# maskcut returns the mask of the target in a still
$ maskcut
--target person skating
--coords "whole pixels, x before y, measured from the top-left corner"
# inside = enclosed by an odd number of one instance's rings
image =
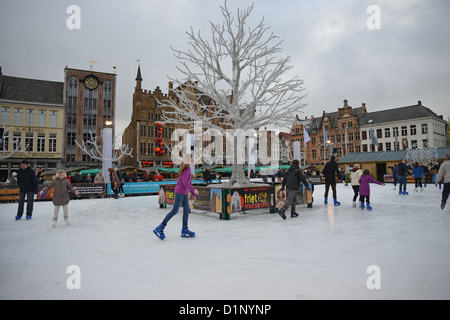
[[[287,189],[287,199],[283,207],[278,210],[279,215],[284,219],[286,219],[285,211],[291,206],[291,217],[297,217],[298,213],[294,211],[295,209],[297,198],[295,193],[299,190],[301,181],[306,187],[310,191],[308,183],[305,177],[302,173],[299,167],[299,160],[293,160],[291,165],[288,171],[285,175],[283,179],[282,186],[281,190]]]
[[[353,191],[354,191],[353,202],[353,207],[356,207],[356,200],[359,194],[360,185],[359,180],[363,173],[363,172],[360,168],[359,164],[355,164],[350,174],[351,183]]]
[[[332,155],[329,162],[327,163],[326,164],[322,172],[323,175],[324,173],[325,179],[325,185],[324,204],[327,205],[328,203],[328,194],[330,186],[331,186],[333,193],[334,204],[335,206],[339,206],[341,204],[337,200],[336,182],[335,177],[340,177],[339,170],[339,168],[335,160],[335,156],[333,155]]]
[[[38,193],[38,182],[37,177],[35,173],[27,160],[22,160],[20,165],[20,169],[18,170],[17,181],[19,188],[19,202],[17,214],[15,218],[16,220],[20,220],[23,216],[25,197],[27,198],[26,219],[29,220],[32,218],[34,195]]]
[[[423,191],[422,182],[422,178],[423,178],[425,174],[423,170],[422,166],[420,166],[418,162],[415,162],[415,163],[413,167],[413,177],[415,181],[415,189],[416,193],[418,191],[418,187],[420,187],[420,190]]]
[[[406,160],[404,159],[402,159],[400,163],[398,165],[398,172],[399,190],[399,194],[402,195],[408,195],[408,192],[406,192],[407,179],[407,175],[412,175],[411,172],[408,171],[406,164]],[[402,191],[402,187],[403,185],[403,189]]]
[[[443,180],[444,187],[442,192],[441,209],[444,209],[448,198],[450,193],[450,153],[446,153],[446,161],[441,164],[436,178],[435,186],[437,187],[441,182]]]
[[[188,219],[190,210],[189,205],[188,193],[190,193],[194,199],[198,192],[192,185],[192,178],[190,166],[190,163],[193,163],[193,159],[190,154],[185,154],[181,163],[179,171],[179,175],[175,189],[175,197],[174,204],[172,209],[166,216],[160,225],[156,227],[153,231],[161,240],[164,240],[165,238],[164,230],[171,218],[177,214],[179,210],[180,206],[183,206],[183,214],[181,236],[184,237],[195,237],[195,232],[190,231],[188,228]]]
[[[398,167],[396,163],[392,169],[392,174],[394,187],[393,190],[396,190],[397,181],[398,177]]]
[[[78,195],[78,191],[73,188],[70,182],[66,177],[66,172],[63,170],[58,170],[56,176],[52,180],[45,188],[41,190],[40,194],[44,193],[53,188],[54,190],[52,198],[52,201],[54,205],[54,211],[53,222],[52,226],[55,227],[57,223],[59,213],[61,206],[63,207],[64,219],[67,225],[69,225],[68,214],[68,204],[70,200],[69,192],[76,193],[74,194]]]
[[[116,171],[113,170],[115,169],[109,168],[108,167],[108,171],[110,175],[111,190],[114,192],[114,198],[117,199],[119,198],[119,190],[121,183],[119,179]]]
[[[372,208],[370,205],[370,187],[369,182],[375,183],[381,185],[386,185],[374,179],[370,176],[370,171],[366,168],[363,172],[363,174],[359,180],[360,186],[359,193],[360,195],[361,209],[364,209],[364,199],[366,202],[366,206],[367,210],[372,210]]]

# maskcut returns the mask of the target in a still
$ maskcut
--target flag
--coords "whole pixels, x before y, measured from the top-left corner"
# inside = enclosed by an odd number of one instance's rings
[[[373,129],[371,127],[370,131],[371,129],[371,138],[372,144],[378,147],[379,147],[379,144],[376,137],[375,136]]]
[[[311,140],[306,130],[306,128],[303,124],[304,143],[306,147],[307,142]]]
[[[328,145],[327,143],[328,139],[325,128],[325,126],[323,126],[323,130],[324,142],[326,148]]]

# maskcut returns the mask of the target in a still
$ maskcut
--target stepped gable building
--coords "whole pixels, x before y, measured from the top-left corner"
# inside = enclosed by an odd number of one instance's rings
[[[161,138],[162,144],[157,142],[159,132],[157,123],[162,121],[162,109],[158,107],[158,101],[163,101],[170,98],[170,90],[173,84],[169,81],[169,94],[164,94],[158,86],[153,92],[142,89],[142,78],[140,64],[137,71],[135,91],[133,94],[133,102],[131,118],[131,122],[125,130],[123,136],[123,143],[133,148],[132,157],[125,157],[124,164],[128,166],[135,166],[143,168],[158,166],[172,166],[170,152],[166,146],[172,147],[172,142],[170,138],[176,126],[172,124],[163,124],[162,129]],[[164,149],[164,154],[160,155],[156,154],[156,148]]]
[[[66,67],[64,78],[64,106],[66,115],[64,125],[65,147],[64,158],[67,167],[91,165],[97,160],[93,160],[78,147],[76,145],[75,140],[81,144],[82,140],[86,141],[91,139],[90,132],[93,137],[101,136],[101,131],[106,125],[106,121],[112,121],[113,135],[115,134],[115,106],[116,84],[116,74],[85,70],[74,69]]]
[[[9,178],[12,172],[18,170],[20,162],[25,158],[30,161],[32,167],[43,170],[61,167],[63,158],[63,147],[64,137],[63,133],[64,121],[63,86],[61,82],[22,78],[4,75],[0,66],[0,106],[1,110],[0,131],[0,157],[4,159],[0,163],[0,178]],[[27,152],[15,152],[13,150]]]
[[[431,147],[436,148],[445,146],[448,126],[442,115],[438,116],[429,108],[423,106],[421,101],[414,105],[373,112],[368,112],[365,102],[361,107],[353,108],[348,105],[348,101],[344,99],[344,106],[336,112],[328,113],[324,111],[321,117],[314,117],[301,119],[296,115],[296,120],[291,130],[291,142],[300,140],[302,150],[305,150],[303,130],[304,125],[311,140],[306,145],[306,164],[319,166],[324,164],[333,153],[338,160],[350,153],[398,150],[406,150],[412,148],[418,148]],[[330,142],[324,155],[325,146],[323,130],[324,126]],[[373,130],[378,146],[373,143],[371,131]]]

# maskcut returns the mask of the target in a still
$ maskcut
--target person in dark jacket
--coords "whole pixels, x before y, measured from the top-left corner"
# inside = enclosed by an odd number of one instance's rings
[[[328,194],[330,186],[331,186],[333,193],[334,204],[335,206],[339,206],[341,204],[337,200],[336,182],[335,177],[336,177],[340,178],[339,169],[339,168],[335,160],[335,156],[333,155],[332,155],[329,162],[326,164],[322,172],[325,178],[325,185],[324,204],[327,205],[328,203]]]
[[[20,168],[18,172],[17,180],[20,191],[19,192],[19,202],[18,211],[15,219],[20,220],[23,216],[25,197],[27,198],[26,217],[27,221],[31,219],[33,210],[33,202],[34,194],[38,194],[38,182],[37,177],[35,173],[27,160],[23,160],[20,165]]]
[[[81,183],[83,183],[83,179],[80,171],[77,171],[75,175],[72,176],[71,181],[72,184]]]
[[[408,171],[406,164],[406,160],[404,159],[402,159],[400,163],[398,165],[398,172],[399,190],[399,194],[402,195],[408,195],[408,192],[406,192],[407,179],[407,175],[412,175],[412,173]],[[403,187],[403,192],[402,189],[402,185]]]
[[[284,176],[281,190],[287,189],[287,199],[283,207],[278,210],[279,215],[284,219],[286,219],[285,211],[291,206],[291,217],[297,217],[299,214],[295,212],[295,207],[297,199],[295,192],[299,190],[301,181],[309,191],[308,183],[305,177],[302,173],[299,167],[299,160],[293,160],[291,165],[288,171]]]

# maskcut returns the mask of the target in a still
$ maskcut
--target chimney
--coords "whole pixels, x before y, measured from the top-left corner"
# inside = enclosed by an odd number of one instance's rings
[[[173,88],[173,82],[171,81],[169,81],[168,86],[169,86],[169,90],[172,90]]]
[[[366,114],[367,114],[366,104],[364,103],[362,103],[362,112]]]
[[[422,103],[420,99],[418,102],[419,107],[420,106],[422,106]]]

